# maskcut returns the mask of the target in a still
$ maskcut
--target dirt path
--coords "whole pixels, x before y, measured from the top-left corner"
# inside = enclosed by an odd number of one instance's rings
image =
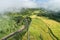
[[[26,28],[26,31],[29,27],[31,21],[31,17],[30,19],[28,18],[24,20],[26,21],[25,22],[26,24],[22,26],[22,28],[17,31],[10,34],[2,38],[1,40],[6,40],[11,37],[15,35],[16,33],[20,33],[24,31]]]
[[[2,38],[1,40],[6,40],[11,37],[17,33],[21,32],[20,33],[25,29],[25,26],[21,26],[23,27],[19,30],[8,35]]]

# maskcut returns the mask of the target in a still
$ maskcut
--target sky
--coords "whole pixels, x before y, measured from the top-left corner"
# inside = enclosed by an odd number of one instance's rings
[[[43,7],[47,9],[56,10],[60,10],[60,0],[0,0],[0,11],[3,11],[7,9],[8,11],[8,9],[17,8],[17,9],[20,8],[34,8],[39,7]]]

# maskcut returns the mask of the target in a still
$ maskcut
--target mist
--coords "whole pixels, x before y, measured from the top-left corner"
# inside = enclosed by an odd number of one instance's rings
[[[17,10],[21,8],[33,8],[37,7],[37,5],[34,1],[28,0],[0,0],[0,12],[5,11],[12,11],[14,9],[15,10],[16,9]]]
[[[17,11],[19,10],[17,9],[26,8],[40,8],[40,7],[50,10],[59,11],[60,9],[60,0],[50,0],[46,1],[42,0],[45,2],[43,2],[40,0],[0,0],[0,12],[9,11],[13,11],[13,9]],[[40,2],[37,2],[38,1]]]
[[[55,11],[59,11],[60,9],[60,0],[48,0],[48,2],[42,3],[43,5],[41,6],[47,9]]]

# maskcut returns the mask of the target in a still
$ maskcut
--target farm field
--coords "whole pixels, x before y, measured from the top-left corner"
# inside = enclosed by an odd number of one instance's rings
[[[34,11],[33,12],[30,10],[29,11],[24,11],[24,13],[23,14],[18,14],[19,13],[15,14],[15,13],[7,14],[8,15],[0,16],[0,38],[2,40],[2,38],[6,37],[7,35],[8,35],[15,32],[18,32],[13,35],[12,37],[9,38],[7,36],[8,40],[60,40],[60,22],[58,22],[57,20],[48,18],[51,17],[51,16],[48,16],[48,15],[51,15],[49,14],[47,15],[47,17],[43,16],[47,14],[40,12],[41,10]],[[39,16],[37,14],[39,14],[40,13],[42,16],[39,15]],[[21,32],[18,31],[21,29]],[[22,26],[24,25],[25,27]],[[25,15],[24,13],[26,13]],[[29,13],[28,15],[27,13]],[[44,15],[42,15],[42,14],[44,14]],[[23,28],[25,29],[23,30]],[[55,16],[52,16],[55,17]],[[28,12],[26,13],[26,12]],[[29,16],[27,17],[27,16]],[[30,22],[32,22],[30,23]],[[44,11],[43,11],[44,12]],[[31,13],[31,14],[30,13]],[[42,14],[41,14],[42,13]],[[51,14],[52,15],[52,14]],[[26,21],[27,20],[27,21]]]
[[[59,34],[60,30],[60,23],[50,19],[48,19],[44,17],[37,17],[33,18],[32,16],[32,22],[29,29],[30,39],[31,40],[43,40],[41,39],[46,40],[54,40],[52,39],[57,40],[58,39],[56,39],[52,36],[49,34],[49,31],[48,26],[50,28],[55,36],[58,37],[59,40],[60,40],[60,32]],[[27,36],[26,35],[25,35],[23,39],[24,40],[28,40],[24,38]],[[52,37],[53,37],[54,38],[52,38]]]

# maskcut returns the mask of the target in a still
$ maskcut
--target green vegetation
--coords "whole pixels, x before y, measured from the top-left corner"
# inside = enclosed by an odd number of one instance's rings
[[[43,39],[43,40],[53,40],[53,39],[56,40],[60,38],[60,35],[59,35],[60,30],[58,29],[58,26],[60,28],[60,25],[59,25],[60,23],[57,24],[55,21],[54,24],[52,24],[53,21],[50,21],[50,19],[46,19],[46,18],[45,19],[42,17],[43,19],[40,18],[37,18],[37,19],[35,18],[35,19],[34,18],[30,26],[30,29],[29,30],[30,30],[30,36],[31,36],[31,40],[35,39],[34,40],[40,40],[40,39]],[[55,37],[53,36],[53,33],[56,37],[59,37],[55,39]],[[44,23],[49,20],[49,22],[48,23]],[[48,24],[48,23],[51,22],[51,24]],[[44,22],[43,20],[45,20]],[[51,31],[53,31],[52,33]],[[48,28],[48,27],[50,27]],[[51,28],[49,29],[49,28]],[[51,24],[52,24],[52,25]],[[59,35],[59,36],[58,35]],[[41,38],[40,38],[41,37]]]
[[[41,8],[41,9],[39,9],[37,8],[35,9],[35,8],[31,8],[29,9],[29,8],[25,9],[23,8],[21,11],[21,12],[5,12],[3,15],[0,16],[0,39],[12,33],[15,32],[18,30],[22,28],[22,25],[26,25],[29,24],[29,23],[26,23],[26,21],[25,20],[28,19],[28,22],[31,22],[30,25],[28,25],[29,27],[23,31],[21,33],[19,32],[17,33],[12,37],[7,40],[28,40],[28,37],[27,37],[28,35],[27,35],[29,30],[29,38],[30,40],[60,40],[60,12],[54,12],[54,11],[51,11],[49,10],[49,11],[46,10]],[[32,18],[29,20],[29,18]],[[32,19],[32,20],[31,19]],[[27,30],[28,29],[28,30]]]

